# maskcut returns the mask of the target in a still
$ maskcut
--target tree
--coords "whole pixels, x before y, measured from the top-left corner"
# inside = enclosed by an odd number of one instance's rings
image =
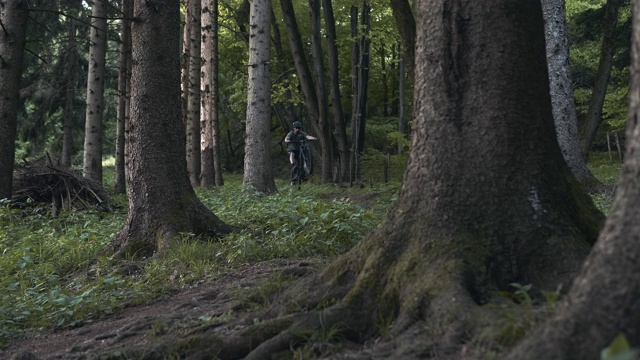
[[[187,163],[191,182],[193,186],[198,186],[200,182],[201,158],[200,148],[201,144],[201,131],[200,127],[201,115],[200,111],[201,103],[201,30],[201,0],[188,0],[189,11],[186,13],[190,18],[185,25],[190,27],[189,33],[188,60],[187,105],[186,127],[187,145]]]
[[[200,202],[191,186],[186,164],[185,132],[181,119],[179,43],[180,1],[174,0],[161,2],[136,0],[133,5],[137,20],[132,23],[131,119],[126,139],[126,148],[128,156],[126,177],[129,202],[128,218],[111,245],[117,256],[147,256],[167,248],[175,237],[181,233],[210,236],[220,236],[231,231],[232,227],[224,223]]]
[[[323,0],[322,4],[326,30],[328,62],[329,67],[331,104],[333,111],[333,127],[335,135],[335,140],[337,149],[338,169],[336,174],[334,174],[334,181],[342,181],[346,180],[349,154],[344,111],[342,107],[342,98],[340,90],[340,82],[338,54],[337,39],[334,13],[333,11],[332,0]]]
[[[637,260],[640,250],[637,241],[640,230],[638,222],[640,199],[640,180],[637,175],[640,170],[640,124],[637,120],[640,114],[640,2],[633,1],[632,59],[629,120],[626,131],[627,140],[625,158],[612,210],[601,234],[569,292],[557,308],[553,316],[536,331],[532,332],[511,352],[509,359],[598,359],[602,349],[606,347],[620,334],[625,335],[632,347],[637,348],[640,343],[640,318],[639,314],[640,284],[638,280],[640,265]]]
[[[105,68],[107,44],[107,8],[108,4],[106,0],[94,0],[92,5],[91,26],[89,39],[90,45],[89,64],[87,86],[87,103],[86,110],[83,167],[83,177],[102,184],[102,149],[104,97]]]
[[[569,50],[564,0],[543,0],[542,2],[545,25],[546,50],[553,115],[558,141],[564,157],[577,180],[587,188],[597,190],[603,186],[601,182],[595,178],[588,168],[582,155],[578,133],[578,123],[573,92],[570,66],[569,61]]]
[[[214,118],[213,111],[217,109],[216,103],[218,99],[212,85],[213,81],[215,59],[217,54],[214,50],[214,41],[216,37],[213,32],[215,26],[213,22],[218,20],[212,17],[218,13],[213,11],[213,5],[211,1],[206,0],[202,3],[201,12],[201,48],[202,54],[201,72],[202,76],[201,83],[200,138],[201,167],[200,176],[200,184],[203,188],[215,184],[215,176],[213,142],[213,124]]]
[[[218,0],[212,0],[211,6],[212,30],[212,52],[215,56],[211,58],[212,74],[211,88],[213,101],[212,102],[212,134],[213,162],[215,181],[215,186],[223,186],[224,184],[222,173],[222,158],[220,134],[220,123],[221,121],[219,111],[220,98],[219,89],[219,24],[218,20],[219,16],[218,4]]]
[[[307,60],[293,6],[291,0],[280,0],[281,5],[295,67],[301,91],[303,95],[309,121],[320,142],[322,154],[322,182],[327,182],[330,178],[332,167],[332,146],[333,146],[329,124],[327,122],[327,114],[328,110],[324,85],[324,78],[321,85],[317,80],[321,78],[317,71],[324,73],[319,67],[321,60],[317,57],[321,55],[319,38],[319,29],[315,30],[316,39],[312,41],[312,50],[315,62],[316,78],[315,83],[311,69]],[[319,3],[310,0],[309,5],[312,10],[310,14],[312,23],[319,22],[320,17],[319,8]],[[314,25],[319,28],[318,24]]]
[[[76,88],[77,56],[77,45],[76,20],[69,17],[66,19],[68,39],[68,48],[65,61],[66,65],[65,104],[63,112],[63,134],[61,158],[61,165],[67,167],[71,167],[72,163],[73,141],[74,115],[74,109]]]
[[[613,57],[616,47],[615,37],[616,35],[616,27],[621,0],[607,0],[605,7],[605,13],[603,21],[603,33],[598,68],[586,117],[580,131],[582,155],[586,162],[589,157],[590,148],[599,126],[602,120],[602,109],[610,77]]]
[[[271,0],[251,0],[250,14],[248,80],[247,119],[246,129],[245,154],[243,185],[264,193],[272,193],[276,191],[271,156],[270,128],[271,120],[271,104],[270,43]]]
[[[131,19],[133,16],[133,2],[129,1],[122,1],[122,15],[124,18],[121,23],[122,28],[119,61],[120,65],[119,69],[118,88],[119,93],[118,102],[118,110],[116,136],[115,166],[114,173],[114,193],[126,193],[125,163],[125,128],[129,118],[130,110],[130,83],[131,61]]]
[[[410,159],[398,199],[385,221],[350,251],[333,262],[322,272],[303,279],[284,292],[265,316],[289,314],[243,330],[225,347],[216,342],[215,351],[230,351],[234,344],[244,344],[247,359],[263,359],[276,352],[286,350],[296,341],[304,341],[304,334],[318,330],[340,327],[345,338],[361,342],[379,335],[379,325],[382,321],[390,330],[389,343],[376,346],[376,358],[413,358],[426,353],[456,358],[466,337],[479,330],[470,320],[498,291],[508,289],[512,282],[529,283],[540,289],[553,289],[572,280],[597,237],[603,217],[576,182],[563,158],[555,136],[549,92],[541,5],[539,0],[455,0],[417,2],[417,38],[415,76],[414,122]],[[303,310],[291,314],[291,308]]]
[[[416,31],[416,25],[412,10],[408,0],[390,0],[390,4],[392,9],[393,15],[395,19],[398,30],[402,39],[403,51],[402,59],[405,64],[410,77],[413,78],[413,72],[415,53]]]
[[[17,0],[0,4],[0,140],[0,199],[11,198],[13,189],[13,175],[18,108],[18,98],[22,73],[22,67],[26,38],[26,34],[29,6],[29,0]]]

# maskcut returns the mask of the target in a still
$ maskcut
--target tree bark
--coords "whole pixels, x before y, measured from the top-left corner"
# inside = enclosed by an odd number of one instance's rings
[[[69,17],[67,20],[68,47],[65,59],[66,66],[65,70],[66,74],[65,95],[65,104],[63,112],[63,134],[62,141],[61,164],[62,166],[70,168],[72,165],[73,141],[74,119],[74,113],[76,82],[77,60],[76,25],[75,27],[76,20]]]
[[[308,0],[310,12],[310,29],[312,62],[315,76],[315,82],[318,108],[317,129],[319,129],[318,135],[321,145],[321,183],[326,183],[332,180],[332,176],[333,150],[332,125],[329,121],[329,108],[325,76],[324,59],[320,37],[320,27],[321,11],[320,0]]]
[[[637,260],[640,255],[640,248],[637,242],[640,231],[640,225],[637,220],[640,216],[640,180],[637,175],[640,170],[640,67],[640,10],[638,1],[634,1],[633,14],[631,77],[629,119],[626,132],[627,139],[625,159],[613,207],[599,238],[565,299],[561,302],[551,318],[535,332],[531,332],[510,354],[509,359],[527,360],[532,359],[566,360],[577,359],[599,359],[601,350],[606,347],[620,334],[625,335],[631,347],[637,348],[640,344],[640,264]]]
[[[102,1],[94,1],[92,6],[91,25],[89,41],[90,45],[89,63],[87,87],[87,99],[85,123],[84,153],[83,162],[83,176],[88,179],[102,183],[102,157],[103,129],[104,93],[104,84],[107,42],[107,3]]]
[[[191,20],[187,22],[190,26],[188,64],[187,109],[186,131],[187,141],[187,162],[190,179],[192,186],[200,186],[201,157],[200,149],[201,143],[200,114],[200,105],[201,96],[200,92],[201,82],[201,0],[189,0]]]
[[[281,0],[281,6],[283,13],[288,36],[299,84],[304,97],[308,118],[314,133],[318,137],[322,151],[322,181],[325,182],[329,179],[324,175],[331,172],[331,159],[327,162],[324,157],[331,155],[332,141],[331,136],[324,133],[326,128],[321,127],[325,124],[326,118],[326,107],[323,114],[320,113],[320,105],[318,92],[320,88],[318,84],[314,84],[313,77],[305,53],[291,0]],[[325,169],[328,165],[329,169]]]
[[[26,34],[29,6],[29,1],[23,0],[17,0],[6,3],[0,9],[0,22],[3,26],[0,30],[0,199],[11,199],[13,188],[13,176],[18,108],[18,98],[22,73],[23,59],[26,40]]]
[[[204,187],[208,187],[215,184],[215,172],[213,156],[213,120],[214,102],[218,100],[214,96],[212,87],[213,77],[213,59],[217,56],[214,52],[213,45],[214,38],[213,33],[213,13],[212,4],[209,0],[205,0],[202,4],[202,14],[201,18],[202,32],[201,42],[202,56],[201,72],[202,76],[201,87],[200,145],[201,159],[200,186]]]
[[[563,155],[577,180],[587,189],[597,191],[603,188],[602,182],[596,179],[588,168],[582,155],[578,133],[578,122],[573,93],[571,75],[565,6],[565,0],[543,0],[542,2],[545,25],[546,49],[552,107],[555,127],[559,144]]]
[[[126,184],[125,169],[126,165],[125,142],[125,132],[126,124],[129,119],[130,91],[131,51],[131,18],[133,18],[133,2],[129,1],[122,1],[122,15],[123,13],[120,52],[120,64],[118,82],[119,97],[118,98],[118,110],[116,136],[115,167],[114,176],[114,192],[118,194],[124,194],[126,191]]]
[[[111,245],[117,256],[131,256],[140,257],[149,256],[168,247],[177,235],[183,233],[216,237],[227,233],[234,229],[219,219],[199,201],[190,183],[186,162],[185,132],[181,118],[179,43],[180,1],[172,0],[161,3],[150,1],[134,1],[134,12],[137,20],[132,23],[132,70],[131,117],[126,139],[128,157],[126,178],[129,203],[128,218]]]
[[[244,171],[243,184],[244,188],[251,188],[263,193],[272,193],[277,191],[274,179],[272,163],[270,126],[271,122],[271,103],[270,44],[271,0],[251,0],[250,15],[248,89]]]
[[[213,158],[215,182],[215,186],[224,186],[222,170],[222,158],[220,128],[221,119],[219,113],[220,96],[219,95],[219,58],[218,54],[219,44],[219,21],[218,0],[212,0],[211,7],[212,15],[212,51],[215,56],[212,57],[212,71],[213,75],[211,84],[212,88],[212,121],[213,143]]]
[[[418,1],[415,102],[411,154],[398,200],[384,222],[346,254],[335,261],[318,276],[306,279],[283,294],[284,307],[276,306],[270,314],[280,314],[290,303],[309,310],[290,316],[292,324],[258,344],[254,342],[246,359],[263,359],[273,352],[287,349],[300,331],[317,331],[339,324],[346,338],[361,342],[379,335],[376,325],[383,319],[391,319],[389,341],[376,346],[378,358],[419,358],[431,353],[443,358],[462,358],[463,342],[483,329],[475,328],[471,316],[500,291],[509,289],[511,283],[531,284],[537,289],[551,289],[571,283],[597,236],[603,217],[576,182],[562,156],[555,134],[548,85],[542,12],[540,0],[471,0],[449,1]]]
[[[590,100],[589,106],[584,124],[580,130],[582,156],[586,162],[589,157],[589,152],[599,126],[602,121],[602,109],[604,102],[611,72],[612,62],[616,44],[615,40],[618,11],[621,4],[621,0],[607,0],[605,7],[605,15],[603,21],[603,35],[598,69]]]
[[[333,111],[333,127],[335,135],[335,140],[338,153],[337,158],[338,161],[336,174],[334,174],[334,180],[339,182],[347,180],[347,175],[349,154],[349,150],[345,120],[345,114],[342,105],[342,98],[340,88],[340,80],[337,39],[334,14],[333,11],[332,0],[323,0],[323,9],[326,31],[328,60],[330,79],[330,87],[331,103]]]
[[[403,54],[402,56],[405,66],[410,78],[413,79],[414,71],[416,37],[416,24],[411,7],[408,0],[390,0],[392,11],[403,45]]]

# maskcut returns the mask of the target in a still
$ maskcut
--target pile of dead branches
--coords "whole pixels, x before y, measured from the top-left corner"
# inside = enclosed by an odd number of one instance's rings
[[[21,206],[44,204],[52,204],[52,215],[57,216],[62,210],[79,210],[94,209],[102,211],[112,211],[108,195],[100,183],[84,178],[80,172],[65,167],[54,165],[49,161],[39,161],[35,163],[20,165],[15,169],[12,201]]]

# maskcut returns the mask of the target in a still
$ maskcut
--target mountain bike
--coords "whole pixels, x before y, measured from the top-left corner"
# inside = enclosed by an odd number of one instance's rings
[[[310,148],[306,144],[306,139],[296,141],[292,141],[300,144],[299,149],[295,161],[296,161],[291,171],[292,185],[298,185],[298,187],[304,182],[308,180],[308,176],[313,172],[313,162]]]

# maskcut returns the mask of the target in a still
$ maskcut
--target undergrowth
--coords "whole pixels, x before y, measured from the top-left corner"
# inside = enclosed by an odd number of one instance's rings
[[[373,209],[365,209],[347,199],[351,189],[314,185],[303,186],[301,190],[279,182],[280,192],[270,196],[240,190],[242,179],[238,176],[227,176],[225,187],[197,190],[199,198],[222,220],[246,230],[228,236],[216,242],[183,234],[171,250],[150,259],[132,261],[112,259],[107,249],[126,218],[126,199],[121,196],[114,197],[117,207],[114,213],[87,211],[65,212],[55,219],[50,215],[50,205],[33,205],[28,211],[15,209],[8,202],[0,203],[0,299],[0,350],[12,336],[35,334],[44,329],[74,327],[100,319],[125,307],[143,303],[166,296],[179,289],[221,276],[229,268],[247,263],[276,259],[329,258],[348,250],[379,222],[381,211],[390,204],[372,203]],[[369,193],[379,191],[381,202],[393,201],[395,191],[393,186],[381,189],[368,189]]]
[[[108,247],[126,218],[127,198],[121,195],[112,197],[117,209],[111,213],[92,211],[65,212],[54,219],[50,213],[50,205],[33,205],[19,211],[6,202],[0,204],[0,288],[0,356],[10,337],[36,334],[42,330],[79,326],[99,319],[126,307],[151,301],[171,294],[177,290],[220,277],[231,268],[248,263],[277,259],[331,258],[348,250],[378,223],[396,199],[399,184],[370,185],[365,188],[307,184],[300,189],[278,180],[279,193],[269,196],[242,190],[241,175],[226,175],[226,185],[220,188],[196,189],[199,197],[221,220],[246,230],[212,242],[184,233],[170,250],[153,258],[133,261],[129,259],[119,260],[111,258]],[[609,163],[596,156],[591,169],[605,184],[615,184],[621,165]],[[606,213],[612,202],[613,195],[595,201]],[[110,168],[105,168],[105,186],[112,189]]]

